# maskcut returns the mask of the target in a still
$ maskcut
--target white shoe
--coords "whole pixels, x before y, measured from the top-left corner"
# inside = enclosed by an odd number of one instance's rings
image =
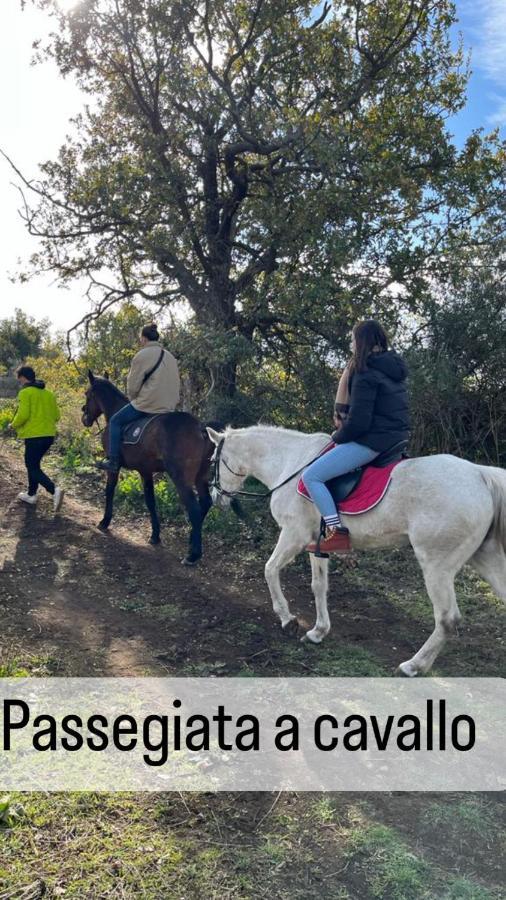
[[[35,505],[37,501],[36,495],[30,495],[25,492],[21,492],[18,496],[18,500],[19,500],[29,505]]]
[[[64,490],[56,486],[55,488],[55,492],[53,496],[53,508],[55,513],[59,511],[62,505],[64,497]]]

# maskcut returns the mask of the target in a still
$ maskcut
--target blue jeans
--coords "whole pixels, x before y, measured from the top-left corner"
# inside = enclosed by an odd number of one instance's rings
[[[122,431],[127,425],[136,420],[144,417],[147,414],[137,409],[130,403],[129,403],[112,416],[109,423],[109,459],[118,459],[120,454]]]
[[[365,465],[378,456],[378,452],[354,442],[350,442],[339,445],[329,451],[312,463],[303,473],[303,480],[322,517],[334,516],[336,512],[336,506],[333,499],[324,482],[338,476],[349,472],[354,469]]]

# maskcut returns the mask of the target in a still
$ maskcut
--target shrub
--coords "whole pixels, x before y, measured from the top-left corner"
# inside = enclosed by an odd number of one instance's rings
[[[14,416],[16,405],[14,402],[9,401],[4,404],[0,405],[0,434],[7,434],[8,427]]]

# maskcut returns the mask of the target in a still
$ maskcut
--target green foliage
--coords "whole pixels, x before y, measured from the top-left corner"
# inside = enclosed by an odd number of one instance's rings
[[[38,677],[44,677],[58,673],[60,669],[60,662],[56,657],[46,654],[40,655],[35,655],[26,651],[21,659],[16,657],[4,659],[4,662],[0,663],[0,678],[15,678]]]
[[[155,495],[158,513],[162,522],[179,526],[186,526],[186,516],[172,481],[166,477],[160,477],[155,482]],[[116,502],[118,507],[128,513],[145,515],[146,511],[141,478],[136,472],[123,472],[118,482],[116,493]],[[207,515],[205,525],[206,530],[227,539],[234,537],[238,529],[237,518],[231,511],[223,511],[217,508],[212,508]],[[262,522],[261,531],[264,531]]]
[[[94,278],[93,292],[104,308],[123,298],[155,303],[192,317],[180,340],[195,386],[191,393],[206,413],[243,422],[262,414],[285,416],[282,391],[250,374],[265,362],[300,380],[287,388],[304,403],[310,399],[319,360],[345,353],[352,321],[374,313],[395,327],[407,310],[416,312],[431,289],[436,274],[447,269],[444,249],[465,254],[487,214],[489,240],[499,227],[505,156],[497,137],[472,134],[460,152],[454,145],[445,123],[464,103],[467,74],[461,49],[453,49],[450,32],[456,16],[452,0],[391,0],[387,3],[360,3],[350,0],[329,4],[333,14],[320,17],[321,5],[289,0],[267,0],[259,5],[236,0],[208,4],[204,16],[200,6],[169,0],[81,3],[66,17],[51,0],[32,0],[37,6],[53,10],[58,22],[46,51],[64,74],[74,74],[96,102],[83,113],[78,137],[67,140],[57,159],[44,164],[31,217],[32,227],[47,235],[33,261],[65,283],[84,273]],[[110,318],[101,333],[97,322],[90,352],[100,366],[112,359],[116,375],[123,377],[126,345],[115,358]],[[117,288],[101,285],[98,275],[105,267],[117,275]],[[312,361],[307,390],[305,360]]]
[[[7,663],[0,664],[0,678],[25,677],[29,676],[29,671],[24,667],[20,666],[16,660],[12,660]]]
[[[97,374],[101,375],[107,371],[112,381],[123,391],[126,386],[126,380],[132,357],[139,348],[139,334],[142,327],[149,319],[149,315],[128,301],[116,312],[107,312],[91,322],[86,335],[81,337],[80,350],[80,365],[84,370],[90,368]]]
[[[9,372],[28,358],[40,354],[42,342],[47,332],[50,323],[45,319],[39,322],[27,315],[21,309],[16,309],[12,317],[0,320],[0,373]]]
[[[6,434],[8,430],[8,427],[14,416],[16,407],[16,404],[9,401],[0,405],[0,434]]]
[[[82,430],[71,435],[67,434],[65,438],[61,441],[60,450],[62,457],[62,468],[68,472],[74,472],[87,469],[94,463],[95,455],[95,447],[93,439],[87,432]]]
[[[444,296],[435,290],[426,312],[426,324],[409,353],[411,368],[411,399],[414,428],[413,453],[451,452],[475,460],[502,466],[506,465],[506,308],[503,264],[499,263],[490,269],[485,253],[474,259],[473,272],[457,272],[457,283],[449,286]]]
[[[139,475],[135,472],[126,472],[121,475],[116,492],[119,505],[128,512],[141,512],[145,510],[142,483]],[[159,514],[162,519],[167,521],[183,519],[183,512],[174,485],[169,479],[161,478],[155,482],[155,495]]]
[[[0,798],[0,828],[5,827],[9,827],[11,823],[10,818],[10,802],[9,798]]]

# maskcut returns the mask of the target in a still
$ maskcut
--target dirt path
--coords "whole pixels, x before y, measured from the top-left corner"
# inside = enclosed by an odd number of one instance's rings
[[[146,544],[145,531],[116,524],[107,536],[95,529],[99,516],[98,508],[67,496],[61,514],[54,518],[48,497],[42,496],[36,509],[19,504],[16,493],[24,487],[24,472],[17,459],[3,452],[0,479],[0,597],[3,653],[11,656],[32,654],[45,662],[55,674],[91,675],[163,674],[190,660],[192,645],[215,644],[221,633],[227,645],[227,621],[238,597],[226,578],[206,569],[187,569],[180,564],[184,538],[181,534],[179,550],[166,546],[153,548]],[[272,633],[276,623],[268,611],[264,584],[244,584],[240,596],[240,614],[261,624]],[[223,651],[231,663],[235,655],[226,645]],[[261,612],[255,607],[255,593],[260,593]],[[258,649],[253,636],[253,653]]]
[[[239,549],[232,554],[222,536],[206,531],[206,558],[196,570],[180,566],[186,536],[165,526],[163,547],[149,547],[147,520],[119,522],[108,536],[96,530],[99,508],[70,494],[56,519],[45,496],[36,509],[24,507],[15,499],[25,480],[19,457],[0,446],[0,664],[27,668],[31,674],[78,675],[178,674],[351,675],[389,674],[399,660],[412,653],[431,627],[431,612],[423,592],[420,573],[405,553],[363,557],[359,570],[333,570],[330,592],[331,633],[321,647],[309,647],[284,636],[272,612],[262,571],[266,551],[253,545],[254,532],[242,529]],[[0,896],[17,898],[17,890],[43,879],[49,897],[78,897],[87,900],[139,897],[207,900],[211,897],[352,900],[395,897],[499,900],[503,880],[501,846],[503,811],[500,796],[372,795],[272,795],[261,793],[151,797],[36,795],[22,798],[24,814],[0,853]],[[466,616],[459,640],[440,659],[444,674],[498,675],[504,673],[504,610],[469,576],[461,583],[459,600]],[[284,582],[296,614],[310,624],[313,614],[307,560],[289,569]]]
[[[47,672],[64,675],[191,674],[236,674],[246,669],[251,674],[280,674],[363,675],[390,674],[400,660],[411,655],[430,630],[431,610],[424,597],[420,571],[403,555],[368,557],[359,571],[334,571],[329,594],[332,631],[322,646],[314,648],[284,636],[274,616],[263,577],[264,549],[260,552],[242,537],[241,548],[233,553],[222,538],[207,531],[205,557],[199,566],[191,570],[181,565],[186,535],[166,528],[160,548],[147,545],[148,521],[116,523],[106,536],[95,528],[100,516],[99,507],[68,494],[61,514],[54,518],[48,497],[42,496],[36,509],[19,504],[16,493],[23,487],[24,472],[18,455],[3,447],[0,459],[0,610],[2,618],[1,657],[30,662],[35,672],[39,663]],[[457,650],[450,646],[441,659],[446,674],[502,674],[498,669],[506,616],[486,598],[473,594],[462,599],[472,614],[464,620]],[[307,561],[289,569],[284,579],[287,594],[299,619],[309,627],[314,616]]]

